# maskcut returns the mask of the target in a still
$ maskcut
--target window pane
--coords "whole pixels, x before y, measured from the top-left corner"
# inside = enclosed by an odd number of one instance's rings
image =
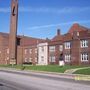
[[[63,45],[60,45],[59,48],[60,51],[63,51]]]
[[[51,52],[55,52],[55,46],[49,46],[49,51]]]
[[[65,45],[65,49],[70,49],[71,47],[71,43],[69,42],[65,42],[64,45]]]
[[[81,61],[88,61],[88,53],[82,53],[81,56]]]
[[[80,42],[81,46],[80,44],[81,48],[89,47],[88,46],[88,41],[86,40],[81,40]]]

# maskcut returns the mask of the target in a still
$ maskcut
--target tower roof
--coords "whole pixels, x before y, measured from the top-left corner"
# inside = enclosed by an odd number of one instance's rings
[[[80,25],[77,23],[75,23],[75,25],[74,23],[68,32],[69,33],[73,33],[75,31],[80,32],[81,31],[85,31],[89,29],[85,27]]]

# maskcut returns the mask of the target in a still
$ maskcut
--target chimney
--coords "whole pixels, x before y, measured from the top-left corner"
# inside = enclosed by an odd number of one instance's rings
[[[57,29],[57,35],[61,35],[60,30],[61,29]]]
[[[48,38],[46,38],[46,41],[50,41],[50,39]]]

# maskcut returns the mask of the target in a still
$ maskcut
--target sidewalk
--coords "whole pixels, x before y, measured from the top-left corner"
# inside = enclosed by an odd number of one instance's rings
[[[82,68],[78,68],[66,70],[64,73],[69,74],[73,74],[75,71],[83,69],[87,69],[90,68],[90,67],[84,67]]]
[[[8,68],[0,68],[0,71],[9,73],[20,74],[30,76],[44,77],[54,78],[52,79],[56,78],[57,79],[65,79],[74,80],[79,81],[77,80],[82,81],[89,81],[90,83],[90,75],[85,75],[75,74],[61,73],[49,72],[39,71],[27,70],[23,71],[25,70],[20,70]]]

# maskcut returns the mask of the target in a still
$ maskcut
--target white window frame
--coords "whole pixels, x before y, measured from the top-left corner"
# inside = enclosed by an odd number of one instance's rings
[[[59,45],[59,51],[63,51],[63,45]]]
[[[79,32],[77,32],[77,36],[79,36]]]
[[[44,52],[44,46],[41,47],[41,52]]]
[[[89,57],[88,53],[81,53],[81,62],[87,62],[89,58]]]
[[[28,49],[23,50],[25,51],[25,55],[26,53],[27,55]]]
[[[55,52],[55,46],[49,46],[49,52]]]
[[[28,62],[28,58],[24,58],[26,59],[23,61]]]
[[[5,59],[5,61],[8,61],[9,59],[8,55]]]
[[[69,54],[65,54],[65,62],[70,62],[71,60],[71,55]]]
[[[5,51],[7,51],[7,54],[9,54],[9,48]]]
[[[70,49],[71,47],[71,42],[66,42],[64,43],[65,49]]]
[[[35,57],[35,62],[37,62],[37,57]]]
[[[44,59],[44,56],[41,56],[41,60],[43,63]]]
[[[7,57],[6,60],[9,60],[9,57]]]
[[[37,48],[35,48],[35,53],[37,53]]]
[[[29,53],[31,54],[32,53],[32,49],[29,49]]]
[[[49,59],[50,62],[57,62],[55,60],[55,56],[50,56]]]
[[[29,61],[30,62],[32,62],[32,58],[30,56]]]
[[[80,43],[81,48],[85,48],[88,47],[88,40],[81,40]]]

